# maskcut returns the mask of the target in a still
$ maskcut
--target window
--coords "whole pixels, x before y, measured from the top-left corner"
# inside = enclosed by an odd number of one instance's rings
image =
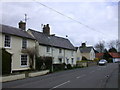
[[[74,52],[72,51],[71,51],[71,52],[72,57]]]
[[[11,37],[9,35],[5,35],[5,39],[4,44],[5,47],[12,47],[10,45],[11,41]]]
[[[71,58],[71,62],[73,65],[74,59],[74,58]]]
[[[27,64],[27,55],[21,55],[21,66],[26,66]]]
[[[67,65],[69,63],[69,59],[67,59]]]
[[[59,63],[62,63],[62,58],[59,58]]]
[[[78,62],[80,59],[80,57],[77,57]]]
[[[26,39],[22,39],[22,49],[26,49],[27,47],[27,40]]]
[[[46,52],[50,52],[50,47],[48,45],[46,48]]]
[[[62,49],[59,49],[59,53],[62,53]]]

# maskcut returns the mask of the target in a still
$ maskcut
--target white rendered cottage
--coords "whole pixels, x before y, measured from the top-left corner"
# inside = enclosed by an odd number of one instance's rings
[[[12,54],[11,70],[11,72],[16,71],[22,70],[26,70],[30,69],[29,64],[29,58],[30,60],[28,53],[23,53],[22,50],[24,50],[28,48],[35,48],[35,41],[34,37],[33,37],[25,31],[26,25],[26,23],[25,23],[21,21],[20,23],[19,21],[19,28],[12,27],[7,25],[0,25],[0,48],[5,48],[6,51]]]
[[[69,64],[73,65],[71,66],[76,65],[76,53],[75,48],[68,39],[60,37],[54,35],[50,35],[50,29],[49,24],[45,25],[44,24],[43,31],[44,32],[41,32],[30,29],[27,31],[36,39],[37,43],[36,41],[37,53],[38,57],[41,56],[49,56],[53,57],[53,64],[57,64],[64,63]]]

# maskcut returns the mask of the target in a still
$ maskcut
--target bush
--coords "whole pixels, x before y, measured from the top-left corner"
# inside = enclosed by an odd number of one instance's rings
[[[67,64],[67,69],[72,69],[72,68],[71,64]]]
[[[52,57],[37,57],[36,60],[36,70],[40,70],[49,69],[51,70],[52,64]]]
[[[53,65],[54,71],[58,71],[65,70],[65,68],[66,64],[64,63],[60,64],[55,64]]]

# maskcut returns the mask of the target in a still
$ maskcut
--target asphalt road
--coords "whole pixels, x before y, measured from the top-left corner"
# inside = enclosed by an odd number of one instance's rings
[[[31,78],[27,78],[22,80],[20,80],[9,82],[3,83],[3,88],[49,88],[51,90],[57,88],[118,88],[118,63],[110,63],[105,66],[101,66],[95,65],[97,66],[92,66],[84,68],[70,70],[58,72],[42,76],[35,77]]]

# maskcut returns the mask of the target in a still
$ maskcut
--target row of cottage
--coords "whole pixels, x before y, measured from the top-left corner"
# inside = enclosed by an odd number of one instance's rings
[[[76,65],[76,61],[80,61],[82,59],[82,55],[83,56],[90,60],[94,60],[95,56],[95,53],[93,47],[86,47],[86,44],[84,43],[82,43],[81,47],[77,47],[77,48],[72,45],[72,44],[68,39],[56,36],[54,34],[50,34],[50,29],[49,24],[45,25],[44,24],[43,30],[44,31],[40,32],[36,30],[28,29],[26,32],[26,23],[22,21],[20,21],[18,25],[19,25],[19,28],[12,27],[7,25],[0,25],[0,48],[5,48],[6,51],[12,54],[11,72],[16,71],[23,70],[27,70],[30,68],[30,64],[29,62],[30,58],[28,54],[20,51],[27,49],[28,48],[35,48],[35,52],[36,52],[38,57],[43,56],[48,56],[53,57],[53,64],[65,63],[67,64]]]

